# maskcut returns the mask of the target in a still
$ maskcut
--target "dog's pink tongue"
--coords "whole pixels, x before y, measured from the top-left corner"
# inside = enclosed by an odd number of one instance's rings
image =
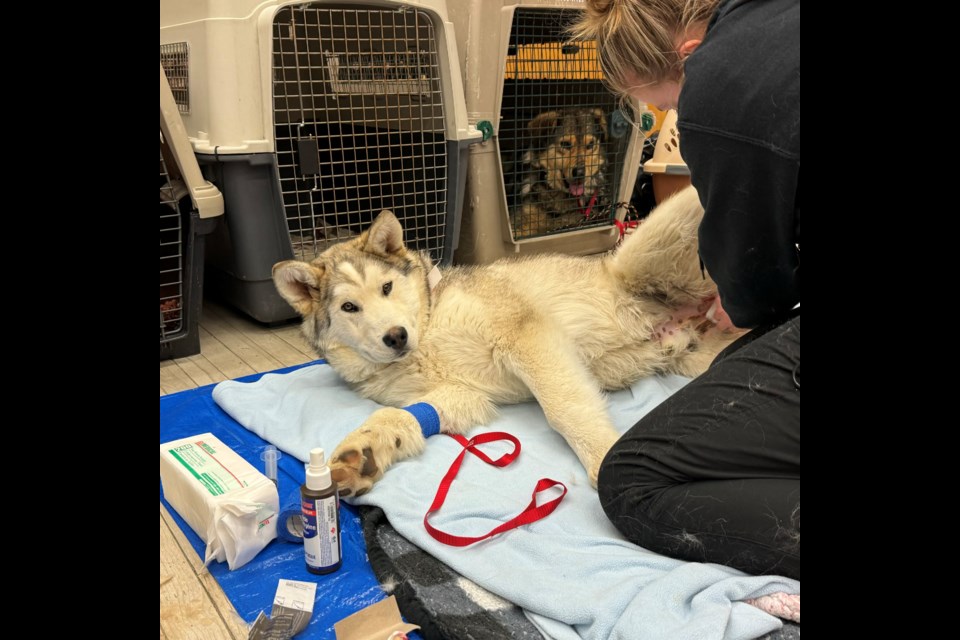
[[[575,182],[569,184],[569,193],[576,197],[581,197],[584,193],[584,182]]]

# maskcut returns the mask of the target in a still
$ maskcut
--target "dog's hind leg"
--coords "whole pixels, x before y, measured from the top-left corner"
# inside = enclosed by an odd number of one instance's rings
[[[497,355],[527,387],[540,404],[550,425],[562,435],[581,461],[592,485],[596,487],[598,471],[603,458],[619,437],[608,416],[606,401],[597,381],[592,376],[562,332],[551,329],[550,324],[536,318],[529,318],[497,351]]]
[[[394,463],[420,453],[425,445],[425,439],[417,420],[410,412],[394,408],[384,408],[376,411],[356,430],[349,434],[336,449],[331,459],[331,473],[339,488],[341,497],[364,495],[382,475]],[[488,397],[463,387],[448,384],[436,388],[416,401],[432,405],[440,417],[440,429],[442,433],[462,433],[477,425],[492,421],[497,411]]]

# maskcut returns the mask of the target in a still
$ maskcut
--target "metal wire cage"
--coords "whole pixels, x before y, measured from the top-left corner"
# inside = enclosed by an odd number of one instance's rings
[[[181,114],[190,114],[189,67],[189,46],[187,42],[178,42],[160,45],[160,63],[165,72],[178,109]]]
[[[580,13],[576,10],[528,8],[520,7],[514,12],[506,54],[498,140],[513,237],[518,240],[564,232],[577,228],[608,225],[614,220],[616,196],[620,186],[629,138],[621,124],[626,121],[615,98],[603,85],[594,42],[570,42],[566,33],[568,26]]]
[[[164,343],[177,338],[183,330],[183,311],[184,241],[182,218],[164,157],[162,135],[161,136],[160,167],[160,304],[160,342]]]
[[[310,261],[329,246],[361,233],[383,208],[392,210],[404,225],[406,244],[428,251],[436,262],[447,258],[448,164],[441,71],[433,22],[425,12],[416,9],[332,7],[316,4],[283,7],[273,19],[273,80],[277,178],[294,256]]]
[[[162,64],[159,69],[160,119],[160,359],[190,356],[200,352],[198,325],[203,293],[204,236],[214,229],[223,211],[223,199],[218,189],[202,178],[198,164],[187,139],[176,102]]]

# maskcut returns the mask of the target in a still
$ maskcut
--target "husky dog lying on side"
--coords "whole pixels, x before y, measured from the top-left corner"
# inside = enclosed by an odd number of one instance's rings
[[[702,315],[717,294],[715,284],[700,271],[696,232],[703,213],[696,192],[691,187],[661,204],[615,252],[601,257],[544,255],[502,260],[490,265],[447,269],[433,290],[427,278],[432,266],[427,256],[404,247],[402,226],[391,212],[385,210],[360,237],[330,247],[312,262],[284,261],[273,267],[278,292],[302,315],[305,338],[359,394],[389,406],[375,412],[337,447],[331,458],[332,473],[344,496],[366,493],[394,462],[419,453],[426,443],[414,415],[398,408],[422,402],[432,405],[439,414],[442,433],[460,433],[493,420],[497,405],[538,400],[551,426],[567,440],[595,485],[600,461],[618,437],[606,412],[603,391],[621,389],[642,377],[666,372],[694,376],[702,372],[720,350],[737,336],[719,331]]]

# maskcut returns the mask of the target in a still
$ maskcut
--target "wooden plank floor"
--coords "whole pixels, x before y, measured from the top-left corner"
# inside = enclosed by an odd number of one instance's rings
[[[201,353],[194,356],[160,362],[160,396],[250,374],[307,362],[318,358],[302,338],[297,324],[274,327],[265,327],[228,308],[206,300],[200,322]],[[216,581],[203,566],[202,562],[161,503],[160,511],[160,639],[243,640],[247,639],[247,625],[236,612]]]

